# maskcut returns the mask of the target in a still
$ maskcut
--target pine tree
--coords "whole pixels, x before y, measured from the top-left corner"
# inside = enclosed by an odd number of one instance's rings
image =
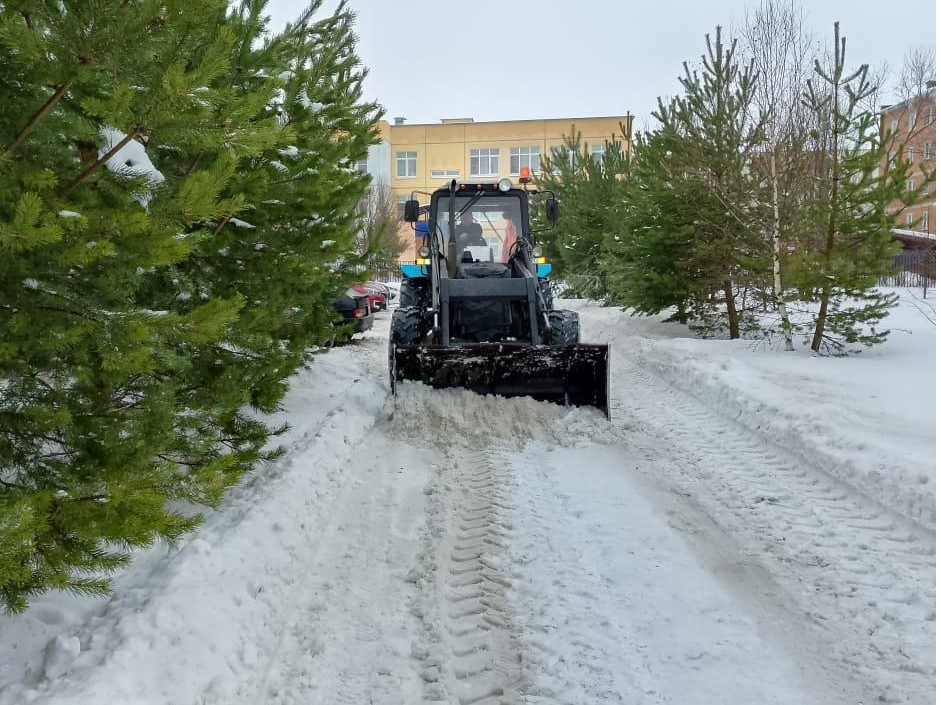
[[[630,178],[620,181],[620,196],[617,200],[617,217],[622,226],[621,230],[607,245],[602,267],[614,301],[637,312],[652,315],[671,308],[676,308],[676,319],[686,324],[691,302],[697,298],[693,290],[696,283],[696,272],[692,270],[697,214],[708,194],[694,182],[676,177],[675,166],[672,161],[678,147],[675,135],[659,130],[636,138],[633,149],[634,158]]]
[[[707,54],[702,57],[702,71],[692,71],[684,62],[684,75],[680,79],[684,94],[667,105],[661,102],[656,116],[667,133],[675,136],[676,151],[672,160],[677,168],[672,178],[693,181],[710,195],[703,200],[695,222],[695,234],[690,271],[695,272],[696,282],[692,289],[701,293],[693,302],[709,333],[716,327],[711,314],[713,293],[718,292],[725,310],[725,321],[730,338],[739,338],[741,331],[741,312],[736,300],[737,294],[755,286],[765,273],[761,239],[752,226],[749,210],[755,200],[755,182],[748,165],[759,139],[760,127],[750,119],[749,108],[754,95],[756,77],[752,65],[741,67],[736,60],[736,41],[727,47],[723,44],[721,27],[717,27],[714,43],[707,34]]]
[[[22,2],[0,6],[0,97],[6,104],[0,123],[0,370],[0,600],[11,610],[24,609],[28,597],[51,587],[98,594],[108,590],[107,574],[126,562],[131,548],[182,536],[200,521],[172,510],[169,500],[218,506],[225,492],[255,463],[278,455],[264,449],[273,431],[244,413],[245,405],[272,410],[311,344],[327,337],[332,321],[331,299],[345,282],[332,266],[348,257],[358,224],[355,206],[368,181],[351,167],[372,140],[376,106],[359,102],[362,73],[355,56],[351,14],[343,8],[320,22],[312,19],[319,2],[276,38],[262,39],[264,2],[246,2],[229,12],[225,0],[174,0],[117,4]]]
[[[619,302],[649,315],[676,306],[676,318],[693,324],[706,335],[724,327],[732,338],[739,337],[744,320],[736,296],[762,285],[768,266],[762,256],[763,241],[751,224],[758,188],[749,163],[758,140],[758,126],[748,116],[756,79],[750,66],[743,69],[736,63],[734,41],[729,49],[722,43],[721,28],[717,29],[714,43],[707,37],[707,54],[702,57],[702,71],[693,71],[684,63],[683,94],[669,101],[660,100],[654,116],[660,124],[655,131],[638,138],[633,178],[621,184],[627,191],[619,200],[625,235],[611,245],[604,266]],[[717,303],[725,309],[724,317],[718,315]]]
[[[565,281],[575,295],[598,299],[607,299],[609,290],[601,264],[607,245],[617,237],[621,227],[617,212],[617,199],[621,189],[620,183],[630,171],[630,157],[622,146],[626,134],[606,140],[600,158],[596,159],[582,142],[580,135],[573,134],[565,138],[563,145],[555,148],[543,158],[536,187],[554,192],[560,203],[560,219],[553,228],[544,222],[539,209],[532,209],[535,227],[545,229],[539,238],[555,268],[555,276]]]
[[[805,100],[818,119],[813,152],[816,157],[816,182],[809,219],[813,236],[804,239],[795,258],[799,275],[795,282],[804,299],[819,302],[811,346],[813,350],[844,351],[846,342],[870,345],[884,341],[889,332],[876,328],[898,297],[874,289],[879,279],[891,271],[891,258],[901,247],[892,240],[891,229],[895,214],[886,212],[891,202],[901,197],[903,204],[912,204],[919,196],[905,191],[908,166],[902,159],[888,160],[893,135],[879,132],[878,120],[866,104],[875,89],[869,80],[867,64],[848,72],[845,61],[845,38],[840,36],[839,23],[835,23],[832,65],[827,69],[815,61],[816,80],[809,80]],[[933,172],[925,177],[933,181]]]

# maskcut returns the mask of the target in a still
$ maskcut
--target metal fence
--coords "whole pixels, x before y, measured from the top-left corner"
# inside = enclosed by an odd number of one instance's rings
[[[895,274],[881,279],[879,283],[882,286],[895,287],[911,287],[934,288],[936,283],[936,250],[933,248],[906,249],[893,258],[893,266],[900,270]]]
[[[398,282],[402,277],[402,273],[399,264],[412,264],[415,262],[399,262],[394,265],[390,264],[382,264],[374,266],[362,265],[352,265],[345,268],[343,271],[354,274],[361,274],[373,281],[385,283]]]

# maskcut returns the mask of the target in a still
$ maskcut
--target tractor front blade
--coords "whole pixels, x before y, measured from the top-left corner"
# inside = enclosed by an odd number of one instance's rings
[[[394,348],[394,381],[414,380],[436,388],[463,388],[482,394],[492,394],[509,397],[526,396],[563,405],[597,407],[609,417],[608,345],[582,344],[563,346],[515,346],[501,343],[454,347],[432,346],[403,346]]]

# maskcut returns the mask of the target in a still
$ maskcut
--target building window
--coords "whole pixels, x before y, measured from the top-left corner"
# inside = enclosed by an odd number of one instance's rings
[[[443,179],[460,178],[460,169],[436,169],[431,171],[431,177],[435,179]]]
[[[604,145],[603,144],[599,145],[591,145],[591,155],[593,160],[596,165],[601,166],[603,161],[604,149]]]
[[[476,149],[470,150],[471,172],[471,176],[495,176],[499,174],[499,149]]]
[[[908,148],[907,149],[907,161],[910,163],[914,163],[915,149],[914,147],[910,147]]]
[[[929,141],[924,143],[924,159],[928,159],[932,158],[933,150],[933,143]]]
[[[889,152],[888,153],[888,168],[894,168],[896,164],[895,154],[896,153],[891,151]]]
[[[917,116],[915,112],[910,112],[908,122],[910,130],[914,129],[916,124]]]
[[[928,230],[929,220],[929,212],[925,211],[922,215],[921,222],[921,230],[926,231]]]
[[[913,214],[911,213],[906,213],[906,224],[910,229],[913,224]]]
[[[525,166],[529,167],[532,174],[536,174],[540,173],[540,149],[537,147],[522,147],[518,148],[511,148],[510,153],[510,175],[519,175],[521,167]]]
[[[416,177],[417,173],[417,151],[396,152],[396,176],[399,178],[409,178]]]
[[[910,192],[914,191],[914,181],[910,179],[907,183],[907,191]]]
[[[891,123],[891,128],[892,132],[897,131],[899,122],[898,119],[893,119]]]
[[[929,181],[926,178],[922,185],[921,194],[924,195],[929,195],[930,191]]]
[[[409,194],[397,194],[397,209],[398,217],[400,220],[404,219],[405,202],[409,199]]]
[[[366,173],[368,170],[368,166],[367,159],[360,159],[355,164],[355,170],[361,173]]]
[[[930,125],[933,121],[933,113],[934,111],[932,106],[928,106],[926,110],[925,121],[925,125]]]

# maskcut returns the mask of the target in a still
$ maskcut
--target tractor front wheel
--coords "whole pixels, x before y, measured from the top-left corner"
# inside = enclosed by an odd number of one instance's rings
[[[427,278],[407,278],[403,279],[400,286],[399,299],[399,307],[416,307],[423,310],[427,308],[430,297],[430,283]]]
[[[395,347],[405,347],[416,346],[420,343],[423,336],[422,315],[421,309],[415,306],[401,306],[393,311],[389,339],[389,367],[391,390],[395,393],[396,380],[395,363]]]
[[[555,310],[548,313],[549,321],[551,329],[550,342],[552,346],[571,345],[579,344],[580,334],[580,325],[578,313],[567,310]]]

